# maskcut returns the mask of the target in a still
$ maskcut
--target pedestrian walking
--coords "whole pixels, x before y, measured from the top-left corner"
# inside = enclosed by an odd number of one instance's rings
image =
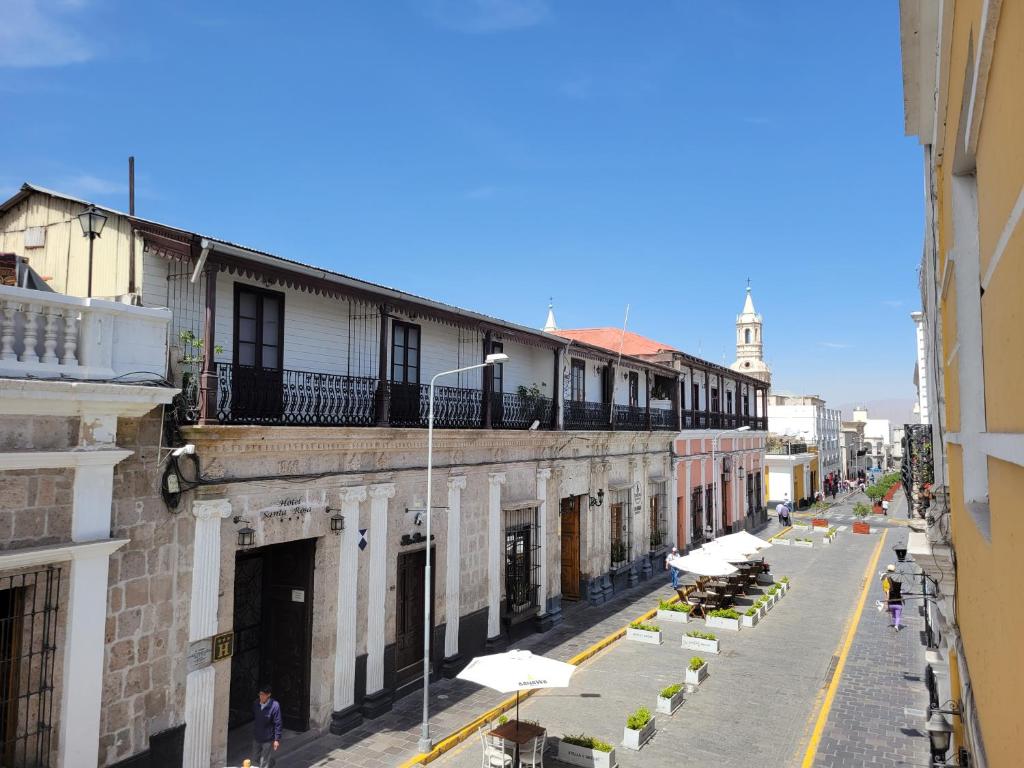
[[[889,507],[889,499],[883,499],[881,504],[883,515],[887,515]]]
[[[776,505],[776,512],[778,517],[778,521],[780,525],[784,525],[784,521],[787,517],[788,509],[785,500]]]
[[[253,702],[253,746],[257,768],[272,768],[277,763],[273,753],[279,749],[282,732],[282,716],[279,702],[272,698],[272,689],[269,684],[265,684],[260,687],[258,695],[258,701]]]
[[[900,623],[902,615],[903,604],[902,591],[902,582],[894,564],[890,564],[882,575],[881,580],[883,591],[886,596],[885,602],[892,620],[891,626],[898,632],[903,628]]]
[[[679,570],[669,565],[669,559],[673,559],[679,556],[679,551],[677,547],[672,547],[670,555],[666,559],[665,568],[670,571],[671,582],[673,589],[678,590],[679,586]]]

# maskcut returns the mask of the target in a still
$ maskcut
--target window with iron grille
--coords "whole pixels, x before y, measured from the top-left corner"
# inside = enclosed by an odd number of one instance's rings
[[[649,483],[650,541],[650,547],[652,551],[664,545],[668,529],[666,487],[665,482]]]
[[[61,568],[51,566],[31,572],[0,577],[0,727],[2,731],[2,747],[0,763],[5,768],[48,768],[53,744],[52,719],[54,704],[53,675],[57,646],[57,619],[61,582]]]
[[[612,490],[610,503],[611,563],[613,567],[620,565],[628,561],[632,550],[631,536],[632,529],[629,499],[629,490]]]
[[[505,601],[506,615],[513,619],[519,616],[532,615],[537,607],[539,566],[538,557],[540,531],[537,522],[537,507],[530,507],[522,509],[505,511]]]
[[[691,490],[691,541],[695,543],[704,541],[704,513],[703,508],[704,492],[702,487],[697,487]]]
[[[714,500],[714,484],[707,484],[705,487],[705,495],[704,506],[706,511],[705,522],[705,529],[710,528],[714,531],[716,527]]]
[[[746,475],[747,516],[755,515],[756,510],[754,498],[754,474],[749,472]]]

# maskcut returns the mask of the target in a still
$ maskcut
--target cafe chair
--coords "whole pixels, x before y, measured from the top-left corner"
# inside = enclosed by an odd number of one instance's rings
[[[485,725],[479,729],[482,749],[482,768],[511,768],[514,757],[514,745],[508,743],[502,738],[488,735]]]
[[[529,768],[543,768],[543,756],[546,744],[546,729],[539,736],[527,743],[521,746],[519,757],[520,765]]]

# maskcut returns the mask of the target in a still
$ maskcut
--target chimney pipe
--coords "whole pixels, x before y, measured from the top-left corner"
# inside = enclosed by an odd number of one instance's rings
[[[136,265],[135,234],[134,227],[130,221],[129,226],[129,269],[128,294],[135,294],[136,290]],[[129,156],[128,161],[129,189],[129,212],[130,216],[134,217],[135,211],[135,160],[134,156]]]

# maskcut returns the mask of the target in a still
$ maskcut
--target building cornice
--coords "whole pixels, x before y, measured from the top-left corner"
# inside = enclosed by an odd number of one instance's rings
[[[36,415],[55,416],[109,415],[123,417],[141,417],[158,405],[169,404],[180,390],[169,387],[119,383],[0,378],[0,415],[32,416]]]

